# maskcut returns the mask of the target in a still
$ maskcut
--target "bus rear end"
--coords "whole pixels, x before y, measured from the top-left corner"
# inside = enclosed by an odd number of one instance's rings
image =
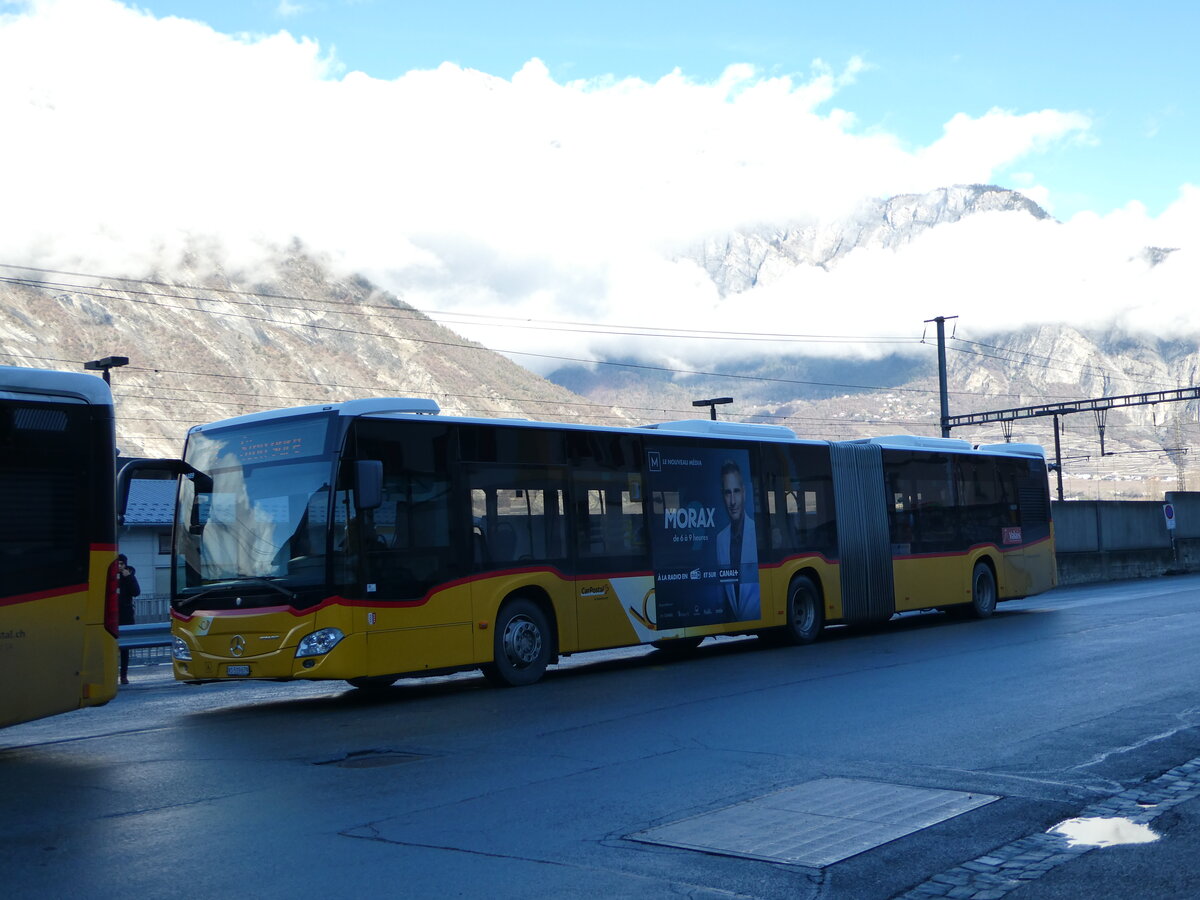
[[[116,695],[118,650],[115,586],[114,432],[111,396],[105,382],[93,376],[0,366],[0,685],[0,727],[79,708],[104,704]]]

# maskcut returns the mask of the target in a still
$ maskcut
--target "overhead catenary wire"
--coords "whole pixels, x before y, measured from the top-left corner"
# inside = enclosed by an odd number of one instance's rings
[[[421,310],[359,301],[263,293],[251,291],[180,285],[136,279],[115,279],[130,282],[187,290],[304,302],[302,306],[287,306],[176,293],[36,280],[9,276],[0,276],[0,282],[44,289],[62,289],[85,295],[119,299],[128,294],[201,302],[219,302],[272,310],[331,313],[368,318],[390,318],[439,322],[443,319],[464,320],[455,324],[472,323],[484,327],[520,328],[606,335],[752,342],[919,344],[919,339],[911,336],[837,335],[692,329],[675,327],[640,326],[553,319],[532,319],[526,316],[508,316],[492,313],[474,313],[452,310]],[[313,308],[317,304],[343,308],[333,310]],[[112,280],[105,276],[81,276],[100,280]],[[92,291],[105,291],[100,296]]]
[[[351,308],[336,314],[379,318],[378,313],[392,313],[395,317],[432,321],[434,316],[452,317],[500,327],[530,328],[628,336],[687,338],[730,341],[742,340],[783,342],[924,344],[926,340],[910,336],[829,335],[753,332],[739,332],[590,323],[572,320],[533,320],[528,317],[446,310],[418,310],[406,304],[407,308],[332,298],[319,298],[295,294],[280,294],[249,289],[183,285],[173,282],[0,263],[0,268],[155,287],[266,299],[278,299],[302,302],[304,306],[293,307],[247,301],[222,301],[266,309],[311,312],[334,312],[330,310],[313,310],[313,304]],[[213,298],[157,291],[133,291],[127,288],[79,285],[68,282],[48,282],[22,277],[0,276],[0,281],[43,288],[56,287],[73,290],[93,297],[84,288],[107,291],[103,296],[121,299],[122,294],[136,293],[170,299],[190,299],[199,302],[215,302]],[[956,348],[952,349],[1003,361],[1014,361],[1014,356],[1033,361],[1042,368],[1072,373],[1076,370],[1050,366],[1052,358],[1012,348],[1005,348],[965,338],[959,338],[956,333],[949,340],[1006,354],[1001,356]],[[1112,372],[1087,364],[1077,367],[1099,376],[1109,376]],[[1161,382],[1135,380],[1148,377],[1125,373],[1132,382],[1159,386]],[[273,324],[319,327],[314,323],[288,323],[270,318]],[[575,360],[592,363],[605,362],[593,360]],[[517,354],[521,351],[496,351]]]
[[[226,299],[221,301],[266,310],[327,313],[375,318],[402,318],[430,321],[427,314],[411,308],[401,309],[393,305],[372,304],[357,300],[343,300],[228,288],[189,286],[161,281],[0,264],[0,268],[15,269],[101,281],[108,280],[170,289],[176,293],[98,286],[85,290],[83,285],[0,276],[0,281],[42,288],[57,287],[87,296],[134,301],[128,294],[198,302],[217,302],[211,297],[188,296],[177,291],[196,291],[246,297],[293,300],[306,304],[296,307]],[[498,315],[435,311],[431,315],[453,316],[499,327],[532,328],[612,335],[733,341],[814,342],[919,344],[925,341],[911,337],[830,335],[748,332],[718,332],[688,329],[616,325],[557,320],[532,321],[525,317],[506,317]],[[1039,360],[1037,366],[1067,372],[1074,371],[1049,366],[1050,358],[953,336],[951,340],[972,346],[994,350],[1007,356],[999,356],[956,348],[951,349],[1011,363],[1013,356]],[[245,318],[287,327],[309,327],[346,333],[402,339],[420,343],[439,343],[432,340],[338,328],[313,322],[288,322],[277,319],[241,315]],[[516,350],[497,350],[503,353],[595,365],[636,366],[630,363],[563,357]],[[790,380],[794,383],[862,390],[924,390],[866,385]],[[680,374],[726,377],[725,373],[690,372],[679,370]],[[336,310],[313,310],[313,304],[355,308]],[[164,308],[189,310],[202,308],[155,304]],[[449,345],[475,349],[475,345],[458,342],[444,342]],[[657,370],[678,371],[657,366]],[[751,377],[738,374],[727,377]],[[107,292],[96,296],[95,290]]]
[[[145,285],[165,287],[177,292],[135,291],[137,297],[129,296],[130,290],[102,287],[87,291],[74,284],[29,283],[0,277],[0,282],[21,283],[44,289],[54,286],[85,296],[108,300],[116,299],[187,312],[215,313],[206,307],[156,302],[162,300],[210,304],[213,298],[181,295],[178,291],[183,290],[260,298],[293,300],[338,308],[313,310],[310,306],[298,307],[227,299],[221,302],[271,313],[299,312],[322,315],[356,315],[367,318],[401,317],[428,320],[421,312],[392,305],[365,304],[354,300],[321,299],[220,288],[187,288],[165,282],[152,282],[142,279],[107,279]],[[834,389],[933,395],[935,390],[763,377],[744,374],[686,370],[669,367],[575,358],[521,351],[501,351],[497,352],[593,365],[607,365],[697,377],[728,378]],[[596,328],[595,333],[677,338],[685,334],[705,339],[731,339],[729,334],[682,329],[634,330],[634,326],[607,326],[603,331],[591,323],[555,321],[540,322],[506,321],[504,317],[484,316],[501,327],[535,327],[550,330],[586,330]],[[286,328],[307,328],[473,350],[488,349],[472,343],[443,341],[333,326],[318,322],[289,321],[273,316],[256,316],[221,309],[221,317],[246,319]],[[1019,362],[1050,370],[1068,372],[1092,371],[1098,374],[1112,374],[1086,365],[1070,369],[1055,367],[1051,358],[956,337],[956,341],[971,349],[950,348],[960,352],[1010,363]],[[829,418],[760,414],[750,418],[824,426],[870,428],[896,426],[933,427],[929,421],[868,419],[859,417]],[[168,369],[144,367],[142,371],[158,371],[197,377],[241,378],[250,381],[297,385],[318,388],[324,391],[351,390],[386,393],[388,389],[379,385],[343,386],[300,379],[264,379],[253,376],[203,372],[175,373]],[[579,416],[596,420],[617,420],[621,417],[597,411],[611,408],[611,404],[557,401],[539,397],[503,397],[487,396],[478,398],[493,402],[527,403],[531,401],[575,407]],[[330,397],[304,397],[276,394],[209,391],[212,395],[226,397],[247,396],[260,402],[252,403],[231,399],[218,401],[228,406],[239,406],[248,410],[271,408],[263,400],[334,402]],[[747,340],[802,341],[859,341],[860,339],[834,335],[775,335],[747,332],[739,335]],[[158,398],[148,395],[139,399],[181,402],[181,398]],[[43,357],[13,357],[18,358],[65,362],[80,362]],[[633,412],[650,409],[618,404],[619,408]],[[902,343],[902,339],[879,337],[877,341]],[[185,423],[189,420],[158,419],[149,421]],[[691,410],[664,411],[688,416]],[[76,277],[101,278],[80,273],[69,273]],[[480,413],[493,414],[492,408],[481,408]],[[975,392],[963,391],[954,394],[975,396]]]
[[[612,367],[698,377],[705,377],[856,391],[891,392],[914,394],[936,394],[934,389],[780,378],[749,374],[687,369],[638,363],[567,356],[512,349],[490,348],[470,342],[449,341],[334,326],[318,322],[291,322],[271,317],[222,311],[221,317],[261,322],[281,327],[306,328],[343,334],[384,338],[420,344],[490,352],[587,365]],[[194,297],[159,292],[104,288],[108,293],[95,293],[95,288],[86,290],[77,285],[62,285],[74,294],[101,299],[114,299],[178,311],[214,314],[214,310],[193,306],[178,306],[138,297],[212,302],[212,298]],[[798,340],[862,342],[858,337],[834,336],[691,331],[688,336],[700,338],[786,342]],[[621,326],[629,330],[596,332],[627,336],[676,337],[668,331],[636,331],[633,326]],[[221,301],[271,310],[281,309],[294,312],[330,312],[306,307],[279,307],[239,301]],[[876,337],[867,339],[881,342],[921,344],[918,339]],[[406,318],[428,321],[420,312],[409,310]],[[113,279],[124,281],[170,286],[164,282],[151,282],[138,279]],[[26,283],[21,279],[0,277],[0,283]],[[951,395],[976,396],[972,391],[951,391]],[[262,296],[251,291],[228,291],[241,295]],[[224,292],[227,289],[201,288],[198,290]],[[292,299],[298,299],[290,295],[264,295]],[[106,276],[79,276],[99,279]],[[394,307],[380,308],[398,312]]]

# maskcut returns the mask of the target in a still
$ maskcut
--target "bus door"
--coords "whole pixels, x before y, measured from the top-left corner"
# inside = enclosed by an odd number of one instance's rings
[[[882,461],[882,449],[878,445],[861,443],[832,443],[830,449],[834,487],[843,610],[845,621],[852,623],[884,622],[896,612],[891,542]]]
[[[998,464],[1004,511],[1000,525],[999,541],[1002,547],[1007,578],[1002,576],[1000,587],[1002,597],[1020,597],[1046,590],[1053,586],[1053,578],[1046,579],[1045,573],[1053,570],[1053,548],[1050,540],[1050,509],[1048,487],[1044,464],[1039,460],[1001,459]]]
[[[334,516],[354,551],[343,560],[335,556],[335,571],[342,565],[357,566],[357,573],[347,572],[336,580],[354,583],[361,602],[354,607],[365,635],[369,672],[376,675],[464,665],[473,661],[474,622],[468,588],[462,586],[471,570],[462,550],[450,466],[451,431],[443,424],[360,419],[352,436],[358,457],[383,463],[378,507]],[[343,467],[343,490],[353,468]],[[339,493],[338,510],[347,506],[343,493]]]
[[[609,647],[658,640],[654,586],[645,518],[646,495],[641,465],[642,441],[638,437],[605,433],[596,434],[572,433],[569,437],[570,475],[570,512],[574,549],[578,648],[583,649]]]

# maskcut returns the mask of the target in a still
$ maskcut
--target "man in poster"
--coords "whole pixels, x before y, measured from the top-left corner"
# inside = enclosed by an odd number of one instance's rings
[[[734,460],[728,460],[723,464],[720,472],[722,495],[729,524],[718,533],[716,540],[717,561],[724,592],[728,621],[750,621],[760,618],[760,598],[757,565],[757,550],[755,526],[747,511],[745,482],[741,468]]]

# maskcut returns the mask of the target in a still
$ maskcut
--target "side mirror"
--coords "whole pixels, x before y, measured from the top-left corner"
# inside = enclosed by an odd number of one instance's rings
[[[354,480],[355,500],[355,505],[358,510],[369,510],[378,508],[382,503],[383,463],[379,460],[357,460],[355,464]]]

